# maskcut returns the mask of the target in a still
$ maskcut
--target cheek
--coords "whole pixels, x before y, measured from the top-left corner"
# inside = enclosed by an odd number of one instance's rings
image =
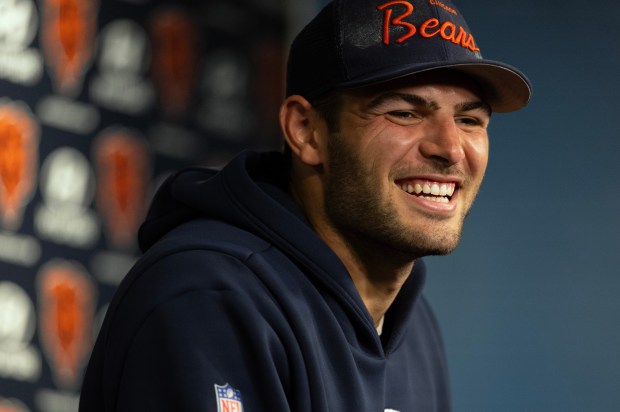
[[[480,176],[480,179],[484,174],[488,163],[489,153],[489,139],[485,136],[470,141],[466,148],[466,154],[471,171],[474,176]]]
[[[410,157],[412,152],[418,144],[419,139],[416,134],[410,130],[397,127],[384,126],[374,131],[373,138],[367,141],[367,145],[365,149],[367,156],[373,159],[377,163],[379,167],[385,168],[384,172],[392,168],[392,166],[403,162],[407,162],[406,159]]]
[[[385,164],[398,158],[400,154],[406,152],[408,144],[395,130],[392,130],[384,125],[370,123],[356,128],[352,127],[344,137],[348,143],[350,151],[360,160],[367,172],[385,167]]]

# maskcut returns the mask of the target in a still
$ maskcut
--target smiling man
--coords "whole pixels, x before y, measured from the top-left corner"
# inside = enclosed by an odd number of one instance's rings
[[[481,185],[488,158],[488,142],[487,129],[491,113],[489,105],[483,101],[478,85],[465,75],[445,69],[439,69],[373,86],[339,92],[331,103],[338,115],[334,125],[328,125],[307,100],[299,95],[289,97],[282,110],[283,129],[293,156],[291,193],[303,209],[311,225],[318,234],[344,262],[376,325],[380,322],[419,257],[450,253],[457,245],[465,218]]]
[[[422,257],[450,253],[458,244],[465,220],[482,183],[488,159],[488,127],[492,112],[510,112],[525,106],[531,95],[529,82],[519,71],[503,63],[483,59],[474,38],[455,5],[448,1],[422,0],[391,1],[337,0],[328,5],[294,40],[289,59],[286,98],[281,107],[280,122],[286,144],[284,153],[243,153],[220,171],[195,168],[174,174],[159,191],[139,236],[145,255],[129,273],[111,303],[87,371],[81,401],[81,411],[278,411],[301,412],[346,411],[450,411],[446,362],[436,321],[421,292],[426,274]]]

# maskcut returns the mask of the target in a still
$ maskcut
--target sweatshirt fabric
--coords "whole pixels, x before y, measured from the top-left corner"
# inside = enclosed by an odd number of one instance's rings
[[[198,168],[186,169],[170,177],[159,190],[138,237],[144,254],[124,279],[111,302],[85,374],[80,403],[80,412],[193,411],[208,412],[429,412],[450,410],[447,370],[441,338],[434,315],[421,293],[425,275],[424,261],[419,260],[386,315],[380,337],[343,263],[312,229],[287,191],[288,167],[282,154],[243,152],[220,171]]]

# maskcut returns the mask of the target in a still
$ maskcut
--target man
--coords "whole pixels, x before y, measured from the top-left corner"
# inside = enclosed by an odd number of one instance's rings
[[[422,256],[448,253],[457,246],[464,220],[482,182],[488,156],[487,129],[492,112],[510,112],[525,106],[531,94],[528,79],[508,65],[482,59],[476,42],[460,13],[450,1],[423,0],[336,0],[325,8],[297,37],[290,50],[286,95],[279,118],[287,146],[285,153],[243,153],[218,173],[200,168],[183,171],[170,178],[158,193],[139,237],[145,254],[128,275],[111,304],[87,371],[81,401],[81,411],[286,411],[297,412],[342,411],[449,411],[446,363],[434,315],[420,293],[425,275]]]

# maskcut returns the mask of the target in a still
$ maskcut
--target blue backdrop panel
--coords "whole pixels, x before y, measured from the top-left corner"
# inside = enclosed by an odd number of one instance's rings
[[[459,3],[485,56],[505,60],[524,70],[535,84],[532,103],[521,113],[494,116],[491,126],[491,158],[482,192],[465,227],[462,245],[452,256],[429,259],[430,277],[427,292],[442,323],[450,362],[455,411],[506,412],[588,411],[607,412],[620,411],[620,271],[617,263],[620,244],[620,193],[614,188],[620,176],[620,128],[618,121],[620,81],[620,3],[608,0],[591,3],[570,0],[559,3],[530,0],[517,2],[485,0]]]

